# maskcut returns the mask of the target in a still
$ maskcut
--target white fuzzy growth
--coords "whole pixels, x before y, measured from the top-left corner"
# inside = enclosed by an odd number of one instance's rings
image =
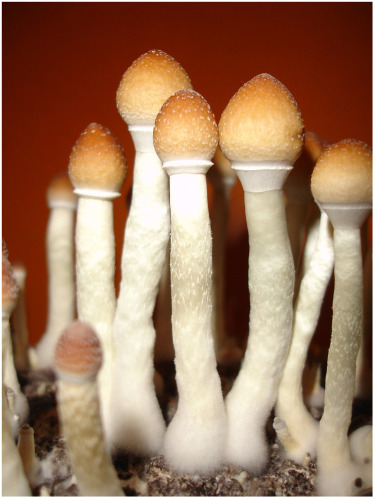
[[[311,339],[315,331],[327,286],[333,270],[334,255],[333,250],[333,241],[328,216],[322,211],[318,236],[315,249],[306,272],[302,279],[295,308],[292,339],[287,359],[279,387],[276,408],[276,414],[285,421],[289,431],[297,445],[291,447],[280,438],[288,457],[302,464],[307,451],[314,458],[316,454],[316,441],[318,430],[318,424],[305,407],[303,400],[302,387],[302,376],[308,349]]]
[[[362,322],[363,282],[360,229],[334,229],[335,283],[333,303],[333,317],[331,342],[328,355],[326,381],[324,412],[320,423],[317,444],[317,455],[319,471],[322,476],[326,476],[339,469],[345,469],[351,462],[347,433],[352,413],[352,403],[355,387],[355,376],[356,362],[361,336]]]
[[[119,496],[124,495],[119,482],[118,478],[105,442],[100,413],[100,407],[96,381],[81,383],[69,383],[59,379],[57,394],[59,416],[62,424],[62,431],[66,441],[68,452],[79,490],[81,495],[88,496]]]
[[[267,448],[265,436],[265,423],[276,400],[278,387],[290,342],[292,328],[293,310],[292,305],[294,282],[294,266],[287,232],[284,201],[282,191],[276,190],[260,193],[245,192],[245,206],[249,237],[250,251],[249,255],[250,329],[248,345],[240,372],[226,399],[226,404],[228,417],[227,460],[252,472],[259,473],[264,467],[267,460]]]
[[[2,364],[3,382],[6,387],[12,388],[15,394],[15,398],[13,411],[17,416],[17,420],[13,418],[12,421],[12,431],[14,436],[18,436],[18,429],[26,420],[29,414],[29,408],[27,400],[24,394],[22,393],[18,379],[14,363],[13,352],[10,331],[9,317],[3,315],[2,320]]]
[[[52,366],[55,346],[62,331],[74,320],[75,312],[74,254],[73,241],[74,222],[75,212],[71,207],[56,207],[51,209],[47,229],[47,239],[46,243],[47,249],[48,277],[48,312],[46,330],[37,347],[38,363],[40,368],[46,368]]]
[[[169,466],[178,471],[192,473],[210,473],[223,462],[226,431],[226,417],[219,376],[217,372],[212,333],[212,301],[211,296],[212,274],[212,245],[207,203],[207,192],[205,174],[177,174],[171,176],[170,183],[171,197],[171,219],[172,223],[171,244],[172,325],[172,329],[175,352],[176,377],[179,399],[177,411],[167,430],[164,445],[164,454]]]
[[[78,318],[90,324],[97,334],[100,340],[103,352],[103,364],[99,374],[99,389],[104,421],[108,418],[110,392],[113,376],[113,349],[112,326],[115,313],[116,301],[114,282],[115,264],[115,245],[113,223],[113,206],[111,200],[97,199],[81,197],[78,201],[76,228],[76,277]]]
[[[4,386],[2,386],[2,496],[32,496],[31,491],[24,473],[21,459],[13,438],[9,422],[10,415],[5,396]]]
[[[112,398],[111,420],[109,424],[108,432],[111,443],[116,446],[138,454],[154,455],[160,452],[165,429],[165,423],[156,396],[153,380],[154,372],[153,356],[156,332],[153,323],[153,315],[159,283],[162,273],[170,231],[170,218],[168,176],[163,170],[160,161],[155,152],[149,153],[137,153],[135,160],[132,202],[126,225],[121,267],[122,273],[121,283],[113,329],[115,349],[115,371]]]
[[[371,490],[372,484],[372,464],[360,465],[353,462],[341,460],[340,465],[331,471],[323,470],[318,466],[318,473],[315,480],[315,485],[318,495],[323,497],[330,496],[338,497],[341,496],[353,496],[362,495],[360,491]],[[372,494],[363,494],[367,496]]]
[[[350,452],[353,460],[359,464],[370,463],[372,462],[372,425],[365,425],[355,430],[355,431],[350,434],[349,438],[349,442]]]

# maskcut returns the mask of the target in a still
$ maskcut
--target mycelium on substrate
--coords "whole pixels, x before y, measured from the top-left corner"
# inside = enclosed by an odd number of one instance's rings
[[[80,494],[86,496],[119,496],[124,495],[105,440],[102,422],[98,389],[97,376],[102,363],[103,353],[99,339],[92,327],[83,321],[77,320],[70,324],[62,333],[56,345],[54,360],[57,377],[57,397],[59,417],[62,425],[62,432],[65,438],[69,456]]]
[[[251,472],[260,473],[264,468],[268,458],[268,452],[265,434],[266,422],[276,400],[278,386],[289,347],[292,330],[293,300],[295,273],[286,222],[283,184],[295,161],[301,153],[304,141],[303,121],[297,103],[286,87],[269,74],[262,74],[255,77],[240,88],[229,102],[219,121],[220,146],[224,154],[231,162],[245,190],[245,207],[250,249],[249,256],[250,319],[248,344],[239,374],[226,398],[226,406],[228,418],[228,432],[226,448],[226,460]]]
[[[111,417],[108,429],[109,438],[114,447],[142,455],[154,455],[160,452],[165,431],[165,423],[156,396],[153,382],[154,374],[153,362],[155,335],[153,316],[160,278],[162,274],[170,233],[170,218],[168,176],[163,170],[153,145],[153,130],[156,116],[165,100],[181,88],[191,88],[190,79],[180,64],[161,50],[152,50],[141,56],[129,67],[122,77],[116,96],[118,111],[128,126],[135,148],[135,156],[131,205],[125,229],[121,268],[121,281],[113,327],[114,343],[116,352]]]
[[[12,402],[10,423],[13,434],[16,438],[20,426],[26,421],[29,414],[29,406],[27,400],[20,387],[14,362],[12,342],[10,328],[10,317],[16,305],[18,294],[18,288],[12,266],[7,257],[5,257],[3,251],[2,264],[2,378],[5,388],[3,387],[5,393],[6,388],[12,389]]]
[[[320,495],[356,495],[372,486],[372,462],[357,463],[351,455],[347,434],[352,414],[352,404],[354,395],[356,363],[361,338],[363,323],[363,273],[360,228],[371,211],[372,201],[372,153],[370,148],[362,142],[349,139],[340,141],[327,149],[319,159],[312,174],[311,187],[315,200],[327,214],[334,228],[334,255],[335,261],[334,274],[335,278],[333,304],[332,334],[328,355],[325,391],[324,411],[320,422],[317,443],[317,461],[318,465],[317,490]]]
[[[46,246],[48,273],[48,312],[46,329],[36,348],[38,367],[43,368],[51,367],[53,363],[54,349],[61,331],[75,318],[74,243],[74,229],[75,213],[77,205],[77,197],[73,192],[73,187],[67,174],[65,173],[54,178],[48,188],[47,193],[47,201],[50,211],[47,229]]]
[[[109,403],[113,376],[113,344],[112,329],[116,306],[114,275],[115,271],[115,245],[113,221],[113,199],[117,198],[125,179],[127,169],[126,160],[122,149],[117,140],[107,128],[93,122],[81,134],[71,152],[69,166],[69,175],[78,198],[75,239],[76,247],[76,281],[78,318],[92,325],[101,340],[103,351],[103,365],[99,374],[99,388],[101,399],[104,423],[108,420]]]
[[[311,415],[304,403],[302,379],[309,346],[317,325],[325,293],[332,274],[334,261],[332,231],[330,222],[326,213],[322,211],[316,244],[308,266],[300,284],[294,309],[294,317],[291,343],[278,390],[278,395],[275,408],[277,416],[274,421],[274,427],[288,457],[302,464],[308,454],[315,459],[316,453],[316,441],[318,430],[318,423]],[[313,165],[310,159],[310,173],[312,173]]]
[[[215,119],[209,106],[202,96],[192,90],[181,90],[168,99],[161,109],[156,119],[154,133],[154,146],[170,179],[171,239],[172,330],[175,354],[176,379],[179,397],[177,410],[166,432],[163,448],[163,453],[169,466],[174,470],[191,473],[208,473],[216,469],[223,462],[226,431],[226,415],[216,363],[212,332],[212,243],[207,198],[206,172],[212,164],[211,160],[218,144],[218,133]]]

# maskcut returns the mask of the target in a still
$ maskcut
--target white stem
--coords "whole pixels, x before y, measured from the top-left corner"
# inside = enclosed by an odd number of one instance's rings
[[[76,268],[77,302],[78,318],[90,324],[99,336],[103,351],[103,364],[99,374],[99,390],[104,422],[108,417],[110,391],[113,377],[113,349],[112,326],[115,313],[116,301],[114,281],[115,265],[115,245],[113,223],[113,206],[111,200],[80,197],[78,203],[76,229]]]
[[[23,470],[22,462],[12,435],[9,420],[10,416],[5,395],[4,384],[2,387],[2,495],[7,496],[32,496],[31,491]]]
[[[288,201],[286,205],[286,217],[289,237],[293,258],[295,268],[297,268],[301,257],[301,249],[306,226],[306,221],[308,213],[308,204],[296,203]]]
[[[355,379],[356,359],[358,354],[362,330],[363,312],[363,280],[360,229],[334,229],[335,274],[335,282],[333,302],[333,316],[331,342],[328,355],[326,380],[325,385],[325,397],[324,412],[320,423],[317,443],[318,477],[318,492],[324,494],[331,494],[335,491],[327,485],[327,479],[347,469],[347,475],[343,483],[336,491],[337,495],[348,486],[348,479],[352,480],[352,472],[359,473],[351,459],[347,434],[352,414],[352,404],[355,387]]]
[[[165,429],[165,425],[155,392],[153,380],[154,372],[153,360],[155,337],[153,315],[159,283],[162,273],[170,231],[170,218],[168,177],[163,170],[159,159],[155,152],[136,153],[135,159],[132,203],[126,225],[121,267],[122,271],[121,283],[113,329],[116,357],[112,404],[112,419],[108,430],[111,442],[115,445],[139,454],[156,454],[160,452]]]
[[[74,320],[75,312],[74,254],[74,224],[75,210],[68,207],[53,207],[50,212],[47,230],[47,239],[46,243],[47,249],[48,277],[48,312],[46,330],[36,349],[39,361],[39,367],[45,368],[52,366],[55,346],[62,331]]]
[[[206,179],[204,174],[188,174],[182,173],[170,176],[172,232],[171,237],[172,328],[175,351],[176,378],[179,398],[177,411],[167,430],[164,445],[164,454],[168,463],[173,469],[184,472],[198,472],[203,473],[212,471],[222,463],[226,431],[226,417],[219,376],[216,369],[216,363],[212,333],[212,302],[211,297],[212,275],[212,248],[210,224],[208,212]]]
[[[73,470],[77,480],[77,484],[81,495],[88,496],[119,496],[124,495],[119,482],[118,478],[105,442],[100,414],[100,407],[96,381],[88,381],[80,383],[75,383],[59,380],[57,393],[59,414],[62,424],[62,428]]]
[[[310,260],[309,266],[302,280],[295,308],[292,339],[287,359],[279,387],[276,408],[276,414],[284,420],[293,439],[299,444],[292,449],[285,447],[288,457],[302,464],[307,451],[313,458],[316,454],[316,441],[318,429],[318,424],[305,407],[303,400],[302,385],[302,376],[308,349],[318,321],[323,300],[333,269],[334,256],[333,249],[333,241],[328,216],[322,211],[318,236],[313,254]]]
[[[254,193],[245,191],[245,206],[250,248],[249,256],[250,328],[248,345],[240,372],[226,399],[228,418],[227,460],[254,472],[260,472],[267,461],[267,448],[265,436],[265,423],[276,400],[278,387],[289,346],[292,329],[293,310],[292,306],[294,283],[294,266],[287,231],[283,194],[281,190]]]

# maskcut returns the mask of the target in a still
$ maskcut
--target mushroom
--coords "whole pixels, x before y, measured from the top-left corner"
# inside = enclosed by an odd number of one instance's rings
[[[230,196],[237,177],[229,162],[218,146],[213,158],[213,167],[208,170],[207,177],[213,188],[212,216],[211,219],[213,242],[213,293],[212,297],[213,303],[213,333],[215,346],[215,350],[217,357],[226,340],[225,325],[225,316],[224,311],[225,307],[224,284],[225,256],[225,240]]]
[[[53,179],[47,191],[47,201],[50,212],[48,221],[46,242],[48,270],[48,313],[46,329],[36,348],[36,352],[38,359],[39,368],[47,368],[52,366],[55,345],[62,330],[74,320],[75,314],[74,253],[73,243],[74,239],[74,219],[77,203],[77,197],[73,192],[73,188],[68,176],[64,173]]]
[[[113,378],[113,344],[112,329],[116,306],[114,278],[115,268],[115,246],[113,222],[113,199],[117,198],[126,176],[126,161],[122,148],[110,131],[101,125],[92,122],[80,136],[72,150],[69,165],[69,175],[78,197],[76,228],[76,278],[78,318],[91,324],[95,329],[102,343],[104,360],[99,377],[99,386],[104,422],[108,420],[110,392]]]
[[[319,159],[314,169],[311,180],[311,190],[316,201],[329,217],[334,229],[334,254],[335,262],[332,331],[327,363],[324,410],[319,426],[317,442],[317,460],[318,466],[317,485],[318,493],[324,495],[351,495],[370,486],[372,466],[368,464],[357,465],[351,458],[347,434],[352,412],[352,404],[355,388],[356,361],[360,345],[363,322],[363,274],[360,229],[364,221],[370,213],[372,200],[372,153],[370,147],[359,141],[348,139],[339,142],[326,149]]]
[[[40,462],[35,453],[35,448],[34,431],[32,427],[27,424],[24,424],[19,431],[17,447],[20,455],[24,471],[30,485],[33,488],[40,484],[42,480]]]
[[[134,61],[122,77],[116,96],[118,111],[127,124],[135,146],[135,154],[132,201],[125,229],[121,266],[121,281],[113,330],[116,355],[111,418],[108,430],[110,440],[114,446],[142,455],[154,455],[160,452],[165,431],[165,423],[156,396],[153,382],[154,372],[153,356],[156,332],[153,323],[153,314],[170,234],[170,218],[168,178],[154,149],[153,142],[153,131],[156,115],[167,98],[178,90],[191,86],[189,77],[177,61],[160,50],[151,50]]]
[[[16,305],[10,318],[11,328],[13,331],[13,345],[14,361],[16,370],[24,370],[30,367],[28,358],[29,340],[29,334],[27,322],[27,315],[25,299],[25,284],[27,273],[26,267],[20,262],[13,262],[13,269],[18,289],[18,297]]]
[[[267,74],[262,74],[255,77],[240,88],[229,102],[221,117],[219,124],[220,146],[225,156],[229,159],[241,182],[245,192],[245,208],[250,248],[249,259],[250,318],[248,343],[240,372],[226,398],[228,421],[228,432],[226,454],[226,460],[256,474],[262,471],[267,461],[267,445],[265,435],[265,424],[276,400],[278,387],[289,346],[292,329],[295,270],[287,230],[284,199],[282,188],[286,178],[302,149],[304,139],[303,122],[297,103],[287,88],[275,78]]]
[[[218,132],[214,116],[207,102],[195,91],[189,89],[179,91],[168,99],[161,109],[156,119],[154,133],[154,146],[170,178],[172,330],[175,354],[176,379],[179,396],[177,410],[166,431],[163,453],[170,467],[178,471],[192,473],[208,473],[217,468],[222,461],[226,434],[226,416],[219,376],[217,372],[212,330],[212,243],[207,198],[206,172],[212,164],[211,159],[215,152],[218,141]]]
[[[14,415],[16,416],[11,418],[11,425],[13,434],[16,438],[18,434],[18,429],[27,419],[29,412],[29,408],[27,400],[20,387],[14,362],[13,351],[10,329],[10,317],[16,305],[18,294],[18,289],[13,269],[9,261],[3,254],[2,263],[2,370],[3,380],[5,387],[9,387],[15,392],[14,405]]]
[[[95,332],[90,325],[77,319],[63,331],[57,342],[54,359],[57,378],[57,408],[70,459],[80,494],[86,496],[124,496],[105,441],[101,418],[100,403],[98,392],[97,375],[101,365],[103,353],[99,339]]]

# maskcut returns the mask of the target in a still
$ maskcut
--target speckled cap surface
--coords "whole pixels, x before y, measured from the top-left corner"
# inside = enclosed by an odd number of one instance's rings
[[[231,161],[286,161],[292,165],[301,153],[304,141],[304,123],[298,106],[294,98],[287,88],[275,78],[268,74],[260,74],[242,86],[230,100],[220,119],[219,126],[220,146],[225,156]]]
[[[118,110],[124,121],[129,125],[153,125],[158,112],[165,101],[178,90],[186,88],[192,88],[190,79],[186,72],[178,62],[166,53],[160,50],[152,50],[144,54],[134,61],[124,74],[119,85],[116,96],[116,101]]]
[[[65,378],[69,380],[78,382],[82,380],[93,379],[96,375],[102,363],[102,349],[99,339],[97,335],[90,325],[80,320],[76,320],[69,325],[62,333],[56,345],[54,358],[56,371],[60,377]]]
[[[154,134],[154,144],[155,150],[162,161],[200,159],[210,161],[216,150],[218,143],[218,132],[215,118],[209,105],[203,97],[193,90],[181,90],[172,96],[165,102],[157,116],[155,123]]]
[[[126,176],[127,166],[123,150],[117,140],[108,129],[101,125],[92,122],[79,137],[71,152],[69,166],[69,173],[70,179],[75,188],[109,191],[119,191],[123,184]]]
[[[311,187],[312,193],[316,201],[320,203],[342,203],[351,204],[372,202],[372,152],[370,147],[365,143],[351,139],[347,139],[339,142],[328,147],[320,157],[313,171],[311,179]]]

